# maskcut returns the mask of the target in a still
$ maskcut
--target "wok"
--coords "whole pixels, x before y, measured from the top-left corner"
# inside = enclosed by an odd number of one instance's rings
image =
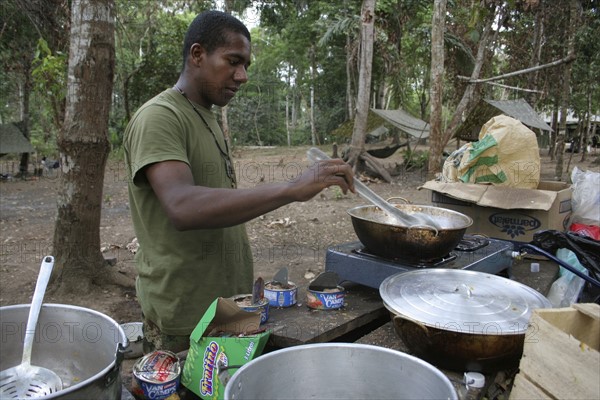
[[[474,271],[432,268],[415,270],[390,276],[380,284],[380,294],[386,308],[390,311],[395,331],[414,355],[442,368],[458,371],[490,372],[517,367],[521,357],[530,316],[534,309],[551,307],[550,302],[536,290],[512,280],[495,275]]]
[[[430,206],[403,204],[393,204],[407,214],[421,213],[426,214],[435,219],[439,227],[437,230],[422,226],[404,227],[394,224],[385,212],[374,206],[366,205],[355,207],[347,211],[351,218],[355,232],[359,239],[371,252],[382,257],[412,261],[430,260],[443,257],[456,247],[473,221],[470,217],[458,212],[438,207]]]
[[[476,371],[485,373],[514,368],[518,366],[523,350],[525,334],[503,335],[495,335],[473,334],[459,332],[428,326],[404,316],[391,313],[395,332],[403,341],[413,354],[441,368],[457,371]]]

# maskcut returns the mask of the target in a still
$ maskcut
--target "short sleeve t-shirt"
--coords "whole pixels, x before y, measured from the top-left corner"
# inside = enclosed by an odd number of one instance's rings
[[[183,95],[172,89],[168,89],[146,103],[133,116],[124,134],[125,161],[128,172],[129,200],[134,228],[140,246],[135,258],[138,275],[136,283],[137,295],[145,317],[153,321],[167,335],[186,335],[190,334],[212,301],[218,297],[228,297],[237,294],[250,293],[253,279],[253,263],[251,250],[244,225],[218,229],[204,229],[177,231],[171,224],[145,176],[141,171],[150,164],[170,160],[179,160],[189,165],[196,185],[217,188],[231,188],[233,184],[226,172],[226,166],[216,142],[225,150],[225,139],[213,113],[197,104],[196,108],[210,127],[213,133],[208,130],[205,124]]]

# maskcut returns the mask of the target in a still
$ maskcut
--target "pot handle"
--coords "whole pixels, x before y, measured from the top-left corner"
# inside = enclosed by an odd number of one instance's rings
[[[223,387],[226,387],[231,378],[231,375],[228,370],[231,369],[238,369],[242,367],[242,365],[225,365],[220,359],[217,363],[217,376]]]
[[[472,296],[472,291],[470,287],[466,284],[464,283],[462,283],[456,287],[455,292],[457,292],[461,294],[464,297],[468,299],[470,299]]]
[[[425,335],[429,337],[430,335],[429,329],[422,323],[413,319],[409,317],[405,316],[394,315],[393,320],[394,318],[394,324],[396,324],[396,319],[400,320],[397,325],[401,325],[406,322],[409,322],[414,324],[420,328],[424,331]]]
[[[407,204],[411,204],[411,202],[407,199],[403,197],[398,196],[394,196],[387,199],[387,202],[390,203],[391,203],[391,200],[395,200],[399,199],[403,201]]]
[[[127,352],[126,348],[129,344],[127,340],[124,347],[122,343],[118,343],[117,350],[115,357],[115,363],[114,367],[107,372],[102,379],[103,379],[105,387],[110,387],[117,378],[120,373],[122,362],[124,358],[125,353]]]

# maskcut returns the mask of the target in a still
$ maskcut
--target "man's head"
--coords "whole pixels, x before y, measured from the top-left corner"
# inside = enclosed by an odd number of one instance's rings
[[[219,47],[226,45],[228,40],[229,33],[236,33],[241,34],[247,38],[250,43],[251,39],[250,33],[244,24],[236,18],[229,14],[218,11],[207,11],[197,15],[190,25],[184,39],[183,52],[183,64],[184,68],[192,46],[196,43],[200,44],[209,54]]]
[[[184,59],[184,67],[178,83],[186,92],[188,98],[209,109],[213,105],[226,106],[242,85],[248,81],[247,70],[251,62],[251,50],[250,35],[246,27],[237,19],[225,13],[216,11],[208,11],[198,15],[191,24],[185,37],[183,53]]]

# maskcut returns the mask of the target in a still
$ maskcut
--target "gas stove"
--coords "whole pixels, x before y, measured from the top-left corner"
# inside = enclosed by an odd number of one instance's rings
[[[384,258],[373,254],[359,241],[333,246],[327,249],[325,261],[325,270],[336,272],[342,281],[349,281],[378,289],[383,279],[395,274],[423,268],[438,268],[461,269],[497,274],[509,269],[513,262],[512,256],[513,246],[511,242],[474,235],[465,235],[459,244],[446,256],[439,259],[429,260],[423,260],[415,262]]]

